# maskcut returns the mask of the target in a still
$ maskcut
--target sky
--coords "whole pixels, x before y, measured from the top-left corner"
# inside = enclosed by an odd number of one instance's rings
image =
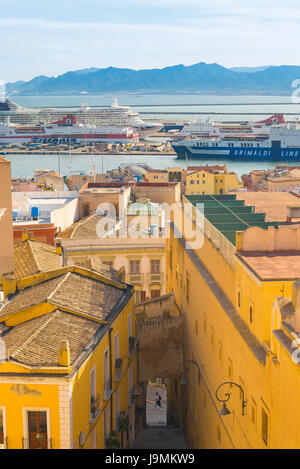
[[[179,64],[189,65],[203,61],[209,63],[218,63],[226,67],[273,65],[300,65],[298,46],[300,42],[300,0],[252,0],[247,2],[238,0],[40,0],[0,0],[0,81],[28,80],[39,75],[56,76],[68,71],[92,67],[103,68],[110,66],[135,69],[156,68]]]

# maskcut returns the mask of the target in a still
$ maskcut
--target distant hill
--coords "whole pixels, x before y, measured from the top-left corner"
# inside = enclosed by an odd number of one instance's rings
[[[7,92],[11,95],[15,94],[22,95],[66,95],[84,93],[95,94],[121,92],[156,92],[160,93],[167,92],[173,92],[188,93],[195,92],[213,94],[237,94],[290,95],[292,91],[291,84],[293,80],[300,78],[300,66],[274,66],[258,67],[256,71],[252,68],[240,68],[228,69],[215,63],[211,64],[201,62],[190,66],[179,65],[158,69],[135,70],[131,69],[109,67],[104,69],[98,68],[92,68],[69,72],[56,77],[39,76],[27,82],[20,81],[7,84]]]

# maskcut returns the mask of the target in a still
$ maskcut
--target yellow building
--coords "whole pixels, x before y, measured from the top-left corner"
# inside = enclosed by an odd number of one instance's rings
[[[13,237],[12,214],[12,206],[11,183],[11,163],[0,155],[0,231],[0,280],[3,273],[13,271]]]
[[[221,166],[205,166],[197,168],[188,168],[186,176],[186,187],[185,194],[188,195],[226,194],[232,190],[242,188],[242,185],[239,181],[237,174],[232,172],[228,172],[226,166],[219,165]]]
[[[193,448],[260,448],[300,448],[298,425],[300,390],[298,383],[300,379],[299,357],[300,293],[299,286],[300,269],[299,224],[279,224],[275,222],[277,208],[274,203],[274,218],[270,209],[267,222],[264,213],[255,213],[254,208],[232,195],[213,197],[184,197],[184,203],[204,203],[204,230],[203,245],[193,248],[186,242],[184,233],[182,238],[174,237],[174,232],[183,231],[176,221],[171,226],[171,236],[168,242],[168,291],[174,290],[176,302],[184,317],[184,351],[187,369],[184,386],[175,381],[170,384],[170,406],[176,410],[176,419],[184,426],[189,446]],[[296,219],[300,212],[299,207],[295,207],[293,215]],[[223,402],[228,398],[228,392],[230,397],[220,416]],[[219,386],[228,382],[236,384],[225,384],[220,388],[217,400],[216,393]],[[197,376],[198,368],[200,372],[199,382]],[[197,208],[192,210],[195,217]]]
[[[56,449],[117,447],[119,441],[122,447],[131,446],[135,435],[135,398],[134,389],[137,380],[133,288],[108,273],[104,275],[84,268],[73,266],[21,277],[4,276],[3,281],[5,293],[9,300],[0,311],[0,444],[2,448],[51,448]]]
[[[85,265],[86,262],[100,262],[118,271],[123,268],[126,274],[126,281],[135,286],[136,298],[137,303],[144,300],[157,297],[166,293],[165,266],[165,238],[160,236],[152,237],[150,232],[148,237],[120,236],[116,230],[116,237],[100,238],[97,235],[97,225],[104,218],[94,213],[86,219],[79,222],[62,234],[61,244],[63,251],[63,257],[65,265],[71,265],[76,264]],[[129,225],[130,222],[137,218],[134,214],[132,207],[138,205],[133,203],[129,208],[127,220]],[[148,215],[146,214],[139,217],[145,228],[150,228],[150,221]],[[160,217],[158,213],[158,224]]]
[[[148,169],[150,170],[145,170],[145,172],[144,179],[149,183],[167,183],[169,180],[169,174],[167,170],[153,169]]]

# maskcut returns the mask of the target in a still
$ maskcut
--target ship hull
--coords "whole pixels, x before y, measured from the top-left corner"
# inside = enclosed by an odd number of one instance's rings
[[[124,143],[124,144],[137,142],[139,140],[135,137],[132,137],[124,135],[117,136],[117,135],[98,136],[96,135],[76,136],[72,137],[51,135],[45,136],[29,136],[23,135],[19,136],[13,135],[7,136],[0,136],[0,144],[5,144],[18,143],[16,144],[27,143],[51,144],[55,145],[62,144],[73,144],[87,143],[85,144],[94,143]]]
[[[233,147],[235,148],[221,147],[205,147],[197,148],[192,146],[180,145],[172,145],[173,148],[179,159],[225,159],[239,161],[249,161],[253,160],[258,161],[300,161],[300,148],[271,148],[269,147],[251,148]]]

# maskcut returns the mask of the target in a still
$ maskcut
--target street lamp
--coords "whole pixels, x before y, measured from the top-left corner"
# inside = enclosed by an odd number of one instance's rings
[[[180,364],[189,363],[190,363],[196,366],[198,371],[198,385],[200,385],[201,375],[200,368],[197,362],[193,359],[194,360],[185,360]],[[186,370],[184,370],[184,374],[182,379],[180,382],[181,384],[186,385],[188,384],[188,380]]]
[[[227,385],[234,386],[240,389],[240,390],[242,394],[242,413],[243,417],[245,414],[244,410],[247,404],[247,402],[245,399],[244,391],[241,386],[234,382],[223,382],[217,389],[215,394],[216,398],[218,401],[223,403],[222,407],[218,413],[218,415],[222,416],[226,416],[231,414],[230,410],[226,407],[226,402],[230,400],[231,396],[230,392],[225,393],[225,399],[222,399],[218,397],[219,390],[224,386]]]

